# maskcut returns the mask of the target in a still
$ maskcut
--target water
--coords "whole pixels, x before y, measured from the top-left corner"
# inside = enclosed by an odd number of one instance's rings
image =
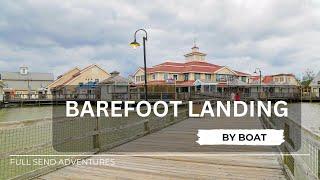
[[[34,120],[38,119],[51,118],[52,116],[52,106],[31,106],[33,107],[28,107],[10,108],[6,108],[0,109],[0,122],[20,121],[25,120]]]
[[[309,130],[313,131],[312,132],[317,134],[320,135],[320,103],[302,103],[301,106],[301,122],[302,126]]]

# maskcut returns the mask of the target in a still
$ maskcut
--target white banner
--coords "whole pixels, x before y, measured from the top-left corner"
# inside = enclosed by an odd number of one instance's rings
[[[266,129],[224,129],[204,130],[200,129],[197,134],[199,138],[198,139],[197,143],[201,145],[257,145],[262,146],[279,145],[284,142],[284,130]]]

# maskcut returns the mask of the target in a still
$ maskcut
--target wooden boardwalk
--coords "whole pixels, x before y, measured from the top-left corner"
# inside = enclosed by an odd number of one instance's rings
[[[199,146],[195,141],[197,138],[196,134],[198,129],[203,129],[224,128],[228,129],[251,128],[261,128],[260,122],[255,118],[247,118],[241,121],[241,127],[239,127],[239,119],[225,118],[214,119],[204,118],[190,118],[179,123],[115,148],[107,154],[113,153],[116,154],[129,154],[128,151],[135,152],[133,156],[114,156],[110,157],[94,156],[89,159],[106,159],[110,158],[114,160],[114,166],[103,166],[87,165],[69,166],[37,178],[40,179],[286,179],[286,176],[278,160],[279,156],[276,154],[271,156],[259,155],[253,152],[264,151],[268,147],[234,146]],[[256,155],[244,155],[249,152]],[[235,149],[240,155],[234,154]],[[228,151],[233,154],[226,154]]]

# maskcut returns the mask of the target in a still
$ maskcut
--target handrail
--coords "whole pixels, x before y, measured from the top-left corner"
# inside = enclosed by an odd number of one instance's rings
[[[320,150],[320,135],[314,133],[308,129],[302,126],[295,121],[289,118],[285,118],[285,122],[282,120],[277,120],[275,116],[269,118],[264,115],[261,119],[263,124],[268,128],[272,128],[276,129],[280,124],[279,123],[287,123],[287,135],[285,132],[286,140],[287,140],[279,149],[283,154],[282,161],[283,159],[285,169],[289,175],[298,179],[316,179],[320,178],[319,160]],[[295,146],[296,143],[299,143],[301,147],[298,150]],[[289,155],[293,152],[297,152],[298,155]],[[299,156],[299,154],[303,154],[303,156]]]
[[[26,101],[43,101],[66,100],[97,100],[101,99],[100,95],[94,94],[85,94],[75,93],[67,94],[45,94],[41,95],[35,94],[30,94],[14,95],[4,96],[4,102],[19,101],[23,102]],[[179,99],[184,100],[188,99],[192,96],[207,96],[221,98],[230,98],[231,92],[203,92],[199,93],[195,92],[192,93],[188,92],[149,92],[148,97],[155,99],[163,99],[167,98],[172,99]],[[317,100],[320,100],[320,97],[314,96],[316,95],[310,96],[305,96],[300,93],[296,93],[292,92],[291,93],[277,92],[269,93],[271,92],[263,92],[260,96],[265,99],[273,98],[277,98],[281,99],[286,98],[291,98],[300,99],[309,98]],[[116,93],[107,93],[113,99],[123,99],[121,100],[130,99],[144,99],[144,92],[137,93],[139,92],[126,92],[120,93],[114,92]],[[259,96],[259,93],[255,92],[249,93],[241,93],[241,97],[246,98],[254,98]]]

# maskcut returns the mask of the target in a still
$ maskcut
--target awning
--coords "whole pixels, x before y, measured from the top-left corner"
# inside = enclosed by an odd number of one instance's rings
[[[218,83],[213,81],[201,80],[197,79],[199,80],[197,80],[192,84],[195,86],[197,86],[202,85],[200,86],[205,85],[218,85]]]

